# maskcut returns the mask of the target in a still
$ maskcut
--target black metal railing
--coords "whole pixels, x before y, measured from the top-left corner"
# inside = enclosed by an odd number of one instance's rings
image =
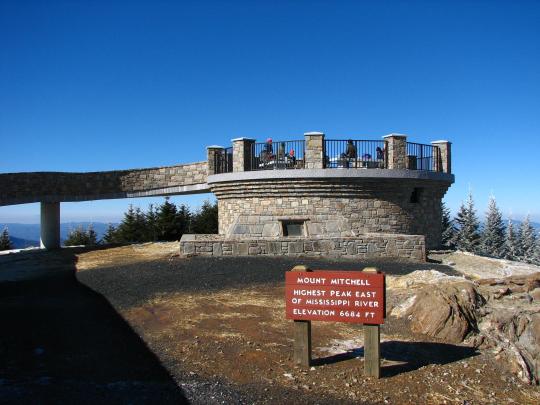
[[[228,147],[230,148],[225,148],[221,151],[216,151],[214,158],[215,172],[217,174],[233,172],[233,147]]]
[[[387,168],[387,150],[385,141],[365,140],[325,140],[325,168]]]
[[[304,168],[304,140],[294,140],[292,141],[281,141],[261,143],[254,143],[252,147],[251,162],[251,166],[250,170],[296,169]]]
[[[423,144],[407,142],[407,159],[406,164],[408,169],[413,170],[440,171],[440,150],[438,146]]]

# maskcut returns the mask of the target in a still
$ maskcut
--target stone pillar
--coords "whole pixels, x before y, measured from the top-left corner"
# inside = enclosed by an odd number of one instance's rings
[[[324,154],[325,156],[324,140],[325,136],[324,133],[318,132],[308,132],[304,133],[305,141],[305,152],[304,156],[305,162],[304,167],[307,169],[320,169],[324,168]]]
[[[55,202],[49,203],[41,202],[41,233],[40,242],[41,248],[48,249],[55,249],[60,248],[60,202]]]
[[[207,153],[208,169],[207,174],[210,175],[216,174],[216,155],[218,154],[222,154],[226,160],[226,156],[224,156],[224,148],[221,146],[213,145],[207,147]]]
[[[407,168],[407,139],[406,135],[393,133],[383,137],[387,143],[386,149],[387,147],[386,155],[388,160],[387,163],[387,169],[403,169]]]
[[[431,142],[432,145],[438,147],[441,155],[436,157],[436,166],[437,170],[446,173],[451,173],[451,142],[444,140],[435,141]]]
[[[252,155],[253,147],[255,140],[250,138],[236,138],[231,140],[233,144],[233,172],[238,172],[247,171],[251,170]]]

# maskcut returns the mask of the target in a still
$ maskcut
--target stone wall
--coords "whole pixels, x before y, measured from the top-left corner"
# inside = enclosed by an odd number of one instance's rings
[[[315,257],[319,256],[330,257],[373,258],[385,257],[406,259],[416,261],[425,261],[426,254],[424,237],[420,235],[367,234],[352,238],[332,238],[328,237],[320,238],[240,238],[234,239],[226,238],[222,235],[184,235],[180,242],[180,255],[185,256],[304,256]]]
[[[231,237],[283,237],[282,221],[301,221],[305,223],[305,237],[354,237],[368,233],[385,233],[392,234],[425,235],[428,248],[438,247],[440,243],[441,200],[449,184],[425,181],[390,181],[346,180],[299,179],[292,181],[277,179],[271,181],[250,181],[241,183],[211,184],[211,188],[218,198],[219,222],[219,233]]]
[[[181,165],[155,168],[100,172],[75,173],[47,172],[11,173],[0,174],[0,205],[5,205],[35,202],[79,201],[136,196],[152,195],[152,190],[162,190],[172,188],[206,184],[208,167],[206,162],[198,162]],[[201,192],[201,190],[193,190],[193,192]]]

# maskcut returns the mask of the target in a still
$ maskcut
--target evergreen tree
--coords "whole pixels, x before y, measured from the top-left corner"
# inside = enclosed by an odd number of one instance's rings
[[[112,244],[113,243],[118,243],[119,241],[117,229],[110,223],[109,223],[106,231],[102,238],[102,243]]]
[[[449,209],[444,202],[441,201],[441,210],[442,214],[441,219],[441,228],[442,232],[441,239],[441,244],[445,247],[450,248],[454,248],[454,242],[456,235],[456,230],[454,222],[451,218],[450,210]]]
[[[138,206],[135,210],[135,237],[133,241],[138,242],[143,242],[148,241],[147,237],[148,233],[147,228],[146,217],[145,215]]]
[[[68,236],[64,242],[65,247],[66,246],[72,246],[87,245],[88,243],[88,235],[86,231],[84,230],[82,226],[78,226],[78,227],[69,231]]]
[[[506,230],[505,246],[504,253],[504,258],[511,260],[518,260],[518,242],[516,233],[514,230],[514,226],[511,218],[510,217]]]
[[[180,225],[180,238],[184,233],[188,233],[192,232],[192,226],[193,216],[188,206],[183,204],[179,206],[178,213],[177,212],[179,227]]]
[[[480,236],[479,231],[480,225],[477,217],[471,192],[469,192],[467,202],[462,204],[455,220],[458,229],[456,234],[455,241],[456,247],[460,250],[473,253],[477,252],[480,241]]]
[[[193,232],[203,234],[213,234],[218,233],[218,210],[217,203],[211,204],[209,200],[205,200],[201,208],[197,213],[194,218],[193,223]]]
[[[503,257],[505,252],[505,227],[503,222],[502,215],[496,204],[495,198],[491,196],[489,201],[484,230],[482,236],[481,250],[483,254],[494,257],[499,258]]]
[[[517,245],[518,247],[517,251],[519,259],[524,261],[528,263],[532,263],[534,259],[536,244],[536,235],[534,229],[530,223],[530,218],[528,214],[525,219],[521,224],[518,234],[518,241]]]
[[[6,226],[3,230],[2,234],[0,236],[0,251],[13,249],[13,246],[11,240],[9,236],[8,228]]]
[[[533,257],[533,263],[537,265],[540,265],[540,235],[537,234],[536,239],[536,244]]]
[[[154,204],[150,204],[147,211],[145,215],[146,227],[146,234],[145,239],[148,241],[156,241],[158,237],[157,217],[157,213],[153,205]]]
[[[127,212],[124,213],[124,217],[122,221],[118,227],[117,232],[119,242],[133,242],[137,241],[138,236],[139,232],[137,228],[138,226],[138,221],[135,210],[131,204],[130,204]]]
[[[179,240],[181,236],[180,229],[179,219],[177,213],[177,209],[175,205],[169,202],[169,198],[166,196],[164,203],[159,206],[157,210],[157,218],[158,240],[171,241]]]
[[[85,244],[88,245],[96,245],[98,244],[97,239],[97,233],[96,233],[92,224],[89,224],[86,233],[87,240]]]

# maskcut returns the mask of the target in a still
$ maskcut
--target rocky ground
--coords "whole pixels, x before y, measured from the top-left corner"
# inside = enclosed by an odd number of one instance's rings
[[[452,404],[503,403],[539,404],[540,392],[534,381],[538,379],[540,274],[537,267],[455,253],[434,253],[429,263],[277,258],[179,258],[176,244],[161,243],[97,249],[63,249],[59,252],[25,252],[0,257],[0,310],[4,328],[11,332],[0,337],[0,402],[59,402],[72,399],[80,402],[277,403],[445,403]],[[305,264],[314,269],[352,270],[375,265],[388,274],[388,318],[382,328],[382,379],[376,380],[363,377],[363,333],[360,325],[313,322],[313,367],[304,371],[292,363],[292,323],[284,318],[284,272],[298,264]]]

